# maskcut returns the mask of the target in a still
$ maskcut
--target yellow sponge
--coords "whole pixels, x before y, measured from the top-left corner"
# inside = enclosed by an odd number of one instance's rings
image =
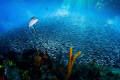
[[[78,56],[82,53],[80,52],[79,52],[73,56],[72,55],[72,47],[70,47],[69,59],[68,66],[68,70],[65,80],[68,80],[71,74],[73,65],[76,58]]]

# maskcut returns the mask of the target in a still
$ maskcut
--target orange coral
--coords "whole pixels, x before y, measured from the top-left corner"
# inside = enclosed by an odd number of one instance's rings
[[[46,55],[42,56],[42,58],[48,59],[48,57],[49,56]]]
[[[39,67],[42,60],[42,58],[40,56],[36,56],[35,59],[34,66],[37,66],[37,69]]]
[[[64,67],[59,67],[59,71],[61,72],[65,71],[63,72],[67,72],[67,69],[62,68]]]
[[[59,71],[61,72],[65,70],[64,69],[63,67],[59,67]]]

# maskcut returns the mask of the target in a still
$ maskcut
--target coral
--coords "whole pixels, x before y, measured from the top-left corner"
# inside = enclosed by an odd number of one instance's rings
[[[29,72],[27,69],[26,72],[25,70],[23,74],[22,72],[22,76],[21,79],[24,80],[31,80],[31,79],[28,74]]]
[[[82,53],[80,52],[79,52],[73,56],[72,55],[72,47],[70,47],[69,59],[68,68],[67,75],[65,79],[66,80],[68,80],[71,74],[73,65],[76,58],[78,56]]]
[[[79,64],[79,68],[76,72],[72,78],[71,76],[72,79],[70,80],[82,80],[80,79],[85,80],[120,80],[120,70],[112,67],[108,67],[101,65],[95,64],[93,60],[92,62],[86,64],[86,63]]]
[[[10,68],[14,68],[16,65],[14,61],[12,60],[7,60],[6,63],[6,65],[12,67]]]
[[[42,58],[48,59],[48,57],[49,56],[46,55],[42,56]]]
[[[0,65],[0,77],[4,75],[5,70],[5,66],[4,65]],[[1,80],[1,79],[0,78],[0,80]]]
[[[64,69],[63,67],[59,67],[59,71],[61,72],[65,70]]]
[[[4,80],[20,80],[19,70],[16,65],[15,67],[14,65],[14,68],[8,65],[6,65],[5,68],[5,74],[6,72],[5,76],[8,78]]]
[[[37,66],[37,69],[39,67],[42,60],[42,58],[40,56],[36,56],[35,59],[34,66]]]

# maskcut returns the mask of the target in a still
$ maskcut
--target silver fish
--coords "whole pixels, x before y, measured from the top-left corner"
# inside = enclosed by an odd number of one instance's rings
[[[38,18],[34,17],[32,17],[29,22],[29,28],[33,27],[33,28],[36,34],[36,32],[35,25],[34,25],[38,20]]]

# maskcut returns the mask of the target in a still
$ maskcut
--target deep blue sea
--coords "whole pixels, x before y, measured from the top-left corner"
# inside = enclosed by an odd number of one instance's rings
[[[75,54],[80,51],[81,51],[81,55],[77,57],[76,61],[75,62],[76,64],[80,64],[84,62],[88,63],[94,60],[96,64],[118,68],[120,69],[120,0],[0,0],[0,54],[3,54],[8,52],[12,50],[18,53],[22,54],[24,50],[28,50],[32,48],[34,48],[41,51],[47,50],[50,57],[54,59],[59,59],[59,63],[63,63],[66,67],[68,65],[69,49],[71,46],[73,49],[73,54]],[[32,17],[34,17],[38,19],[38,21],[34,24],[32,25],[35,25],[36,32],[36,34],[34,29],[29,27],[29,23]]]

